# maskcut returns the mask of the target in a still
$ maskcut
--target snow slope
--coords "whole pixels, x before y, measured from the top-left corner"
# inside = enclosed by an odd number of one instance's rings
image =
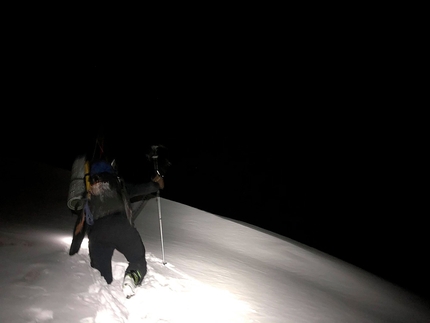
[[[113,259],[114,282],[108,286],[98,272],[90,267],[86,240],[78,254],[69,257],[68,252],[75,219],[66,205],[70,172],[43,165],[26,165],[25,173],[12,171],[16,167],[24,169],[20,161],[7,162],[1,166],[11,171],[4,181],[9,190],[3,190],[0,208],[0,255],[2,262],[0,273],[1,294],[0,299],[0,322],[61,322],[98,323],[121,322],[244,322],[277,323],[394,322],[430,322],[430,310],[427,302],[412,294],[363,270],[307,246],[249,225],[231,220],[162,198],[160,202],[161,207],[165,265],[163,263],[158,206],[156,199],[151,199],[135,221],[147,250],[148,272],[143,285],[131,299],[126,299],[120,289],[126,262],[122,255],[115,252]]]

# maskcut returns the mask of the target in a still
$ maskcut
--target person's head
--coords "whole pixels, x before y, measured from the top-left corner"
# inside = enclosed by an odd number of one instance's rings
[[[115,175],[115,171],[111,165],[105,160],[97,160],[91,163],[90,172],[90,184],[92,185],[99,182],[108,182],[110,178]]]

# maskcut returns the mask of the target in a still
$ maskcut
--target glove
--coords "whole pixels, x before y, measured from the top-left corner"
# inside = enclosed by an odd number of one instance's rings
[[[158,174],[152,178],[152,181],[158,183],[160,188],[160,189],[164,189],[164,180],[162,176]]]

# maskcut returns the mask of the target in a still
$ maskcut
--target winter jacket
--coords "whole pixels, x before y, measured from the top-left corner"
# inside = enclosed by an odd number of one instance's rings
[[[132,222],[132,211],[130,205],[130,198],[138,196],[143,196],[159,191],[159,184],[151,181],[139,184],[125,184],[123,180],[114,174],[107,173],[103,173],[99,176],[100,181],[92,184],[88,198],[85,207],[86,218],[89,225],[92,225],[94,221],[109,215],[121,213],[125,214],[130,222]]]

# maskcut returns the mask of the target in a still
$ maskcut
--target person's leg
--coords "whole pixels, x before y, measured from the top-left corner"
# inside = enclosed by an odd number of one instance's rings
[[[89,251],[91,263],[92,267],[100,271],[101,274],[104,278],[108,284],[111,284],[113,280],[112,271],[112,267],[111,263],[114,250],[114,248],[110,246],[103,245],[103,244],[96,241],[90,239],[89,246]]]
[[[147,272],[146,251],[140,235],[136,228],[132,227],[127,223],[126,231],[121,237],[120,241],[117,241],[117,250],[123,254],[129,263],[129,265],[125,271],[125,275],[134,272],[138,272],[136,284],[140,285],[144,278]]]

